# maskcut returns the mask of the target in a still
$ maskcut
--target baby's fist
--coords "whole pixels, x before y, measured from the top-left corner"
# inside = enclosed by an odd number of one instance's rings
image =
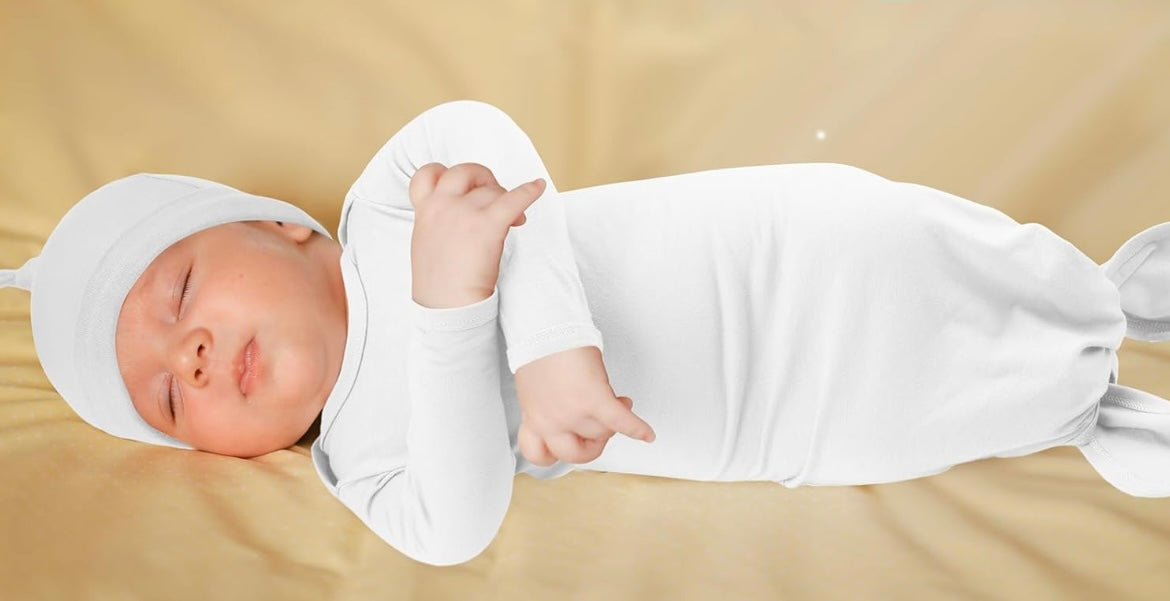
[[[497,282],[504,243],[510,228],[525,223],[524,211],[541,196],[546,186],[543,179],[533,180],[509,191],[500,186],[488,167],[475,163],[461,163],[448,168],[439,163],[428,163],[418,169],[410,181],[409,194],[414,213],[411,242],[412,298],[420,305],[435,308],[446,308],[467,305],[491,296]]]
[[[558,459],[570,463],[585,463],[599,457],[612,434],[621,433],[631,438],[652,442],[655,436],[653,428],[632,412],[632,401],[627,397],[617,397],[610,386],[599,349],[594,345],[554,353],[523,366],[514,374],[522,415],[517,445],[527,460],[536,465],[550,465]]]

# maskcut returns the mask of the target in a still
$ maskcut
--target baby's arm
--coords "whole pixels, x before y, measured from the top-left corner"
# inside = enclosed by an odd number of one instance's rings
[[[351,198],[403,211],[409,217],[411,208],[407,192],[411,178],[423,166],[433,161],[449,167],[462,163],[477,163],[488,168],[502,188],[511,189],[535,178],[545,179],[546,187],[542,196],[525,211],[526,224],[512,229],[507,237],[498,276],[500,326],[506,339],[508,366],[514,374],[527,365],[526,374],[516,374],[522,411],[521,450],[531,462],[546,466],[558,458],[579,463],[598,457],[613,430],[652,441],[652,429],[630,411],[630,403],[615,397],[601,362],[602,336],[594,325],[572,251],[561,200],[553,182],[528,136],[508,115],[496,107],[478,101],[462,100],[438,104],[411,120],[380,149],[350,190]],[[584,383],[585,373],[563,373],[566,366],[585,366],[590,373],[602,373],[602,378]],[[574,355],[550,359],[551,354]]]
[[[511,230],[506,240],[498,282],[500,326],[506,339],[508,366],[513,374],[524,364],[557,352],[578,347],[593,346],[603,349],[602,335],[594,325],[572,251],[559,194],[552,179],[527,135],[506,113],[488,103],[462,99],[433,106],[410,121],[381,148],[350,190],[350,194],[366,200],[410,211],[407,193],[410,179],[421,166],[434,161],[449,167],[461,163],[478,163],[488,168],[502,187],[509,190],[538,177],[546,181],[545,193],[525,212],[526,224]]]
[[[500,391],[499,355],[496,336],[501,307],[501,291],[492,291],[490,296],[467,305],[450,307],[444,302],[432,307],[413,302],[407,375],[400,383],[405,390],[387,392],[410,399],[405,445],[395,440],[372,455],[364,454],[331,464],[327,455],[313,455],[339,499],[387,543],[416,560],[435,565],[451,565],[472,559],[492,542],[510,503],[515,467]],[[446,145],[430,136],[435,118],[451,108],[442,104],[410,122],[381,149],[351,189],[338,237],[346,243],[350,218],[363,219],[362,212],[373,211],[410,225],[412,236],[419,233],[410,195],[411,180],[426,163],[448,161],[453,166],[461,158],[427,150]],[[499,110],[469,102],[463,105],[488,116]],[[523,227],[511,228],[511,234],[533,227],[534,215],[530,212]],[[464,135],[486,135],[486,131],[472,127]],[[435,236],[446,232],[445,228],[428,228]]]
[[[434,162],[420,168],[411,180],[408,194],[414,213],[392,213],[376,234],[392,236],[410,221],[411,299],[396,339],[408,344],[404,377],[390,379],[379,393],[409,402],[409,412],[399,412],[397,436],[377,437],[378,426],[361,425],[365,433],[353,448],[365,450],[347,457],[341,454],[332,476],[337,496],[384,540],[414,559],[439,566],[465,562],[480,553],[495,536],[509,504],[515,467],[500,390],[500,352],[497,342],[498,296],[494,286],[506,235],[544,188],[538,181],[507,191],[500,189],[484,166],[464,164],[448,169]],[[356,201],[347,208],[357,220],[374,207]],[[376,411],[370,415],[355,414],[351,419],[368,419],[388,413]]]
[[[405,449],[387,449],[394,459],[375,457],[376,464],[343,464],[335,471],[337,497],[383,540],[412,559],[432,565],[453,565],[471,560],[492,543],[510,504],[515,467],[500,390],[500,360],[497,342],[498,294],[466,306],[438,310],[414,303],[406,382],[402,384],[411,405]],[[399,389],[386,394],[403,394]]]

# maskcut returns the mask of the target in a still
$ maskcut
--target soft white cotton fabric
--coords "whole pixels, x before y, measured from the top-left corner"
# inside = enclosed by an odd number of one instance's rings
[[[117,365],[115,338],[117,319],[126,294],[153,259],[174,242],[209,227],[234,221],[271,220],[301,224],[329,236],[328,230],[299,208],[279,200],[248,194],[216,182],[188,176],[141,173],[109,182],[81,199],[63,217],[48,238],[39,256],[31,259],[18,270],[0,270],[0,286],[15,286],[31,291],[30,309],[33,337],[39,361],[52,385],[77,414],[90,424],[114,436],[190,450],[190,445],[155,430],[135,411]]]
[[[1170,224],[1158,225],[1132,239],[1103,267],[1040,224],[1019,224],[1001,212],[925,186],[891,181],[858,168],[835,164],[766,165],[707,171],[558,192],[529,139],[505,113],[483,102],[457,101],[436,106],[407,123],[374,157],[346,196],[338,236],[351,319],[341,375],[323,410],[321,435],[312,446],[313,464],[331,492],[387,542],[418,561],[440,565],[469,561],[490,543],[506,513],[516,472],[549,479],[579,468],[703,480],[771,480],[787,486],[878,483],[927,476],[963,462],[1031,453],[1058,445],[1076,445],[1110,483],[1131,495],[1170,496],[1170,402],[1116,383],[1122,338],[1165,339],[1170,321]],[[540,176],[550,185],[507,239],[498,284],[491,298],[463,307],[431,310],[411,298],[409,178],[430,161],[482,163],[509,189]],[[600,458],[583,465],[531,466],[517,450],[519,414],[512,374],[527,363],[557,351],[588,345],[601,347],[611,383],[657,431],[652,445],[615,435]]]

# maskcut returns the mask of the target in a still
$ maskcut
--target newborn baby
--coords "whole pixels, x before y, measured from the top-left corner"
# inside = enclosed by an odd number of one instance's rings
[[[187,176],[141,174],[117,180],[88,195],[61,220],[38,257],[0,280],[32,291],[33,339],[49,380],[83,419],[113,436],[248,458],[293,445],[320,420],[311,458],[327,488],[386,542],[418,561],[444,566],[473,559],[493,540],[507,510],[516,473],[551,479],[576,468],[710,481],[765,480],[786,486],[872,484],[935,475],[959,463],[1075,445],[1106,481],[1132,496],[1170,496],[1170,402],[1118,383],[1117,351],[1124,338],[1170,340],[1170,222],[1139,233],[1101,266],[1043,226],[1018,223],[997,210],[924,186],[893,181],[845,164],[817,163],[728,168],[558,192],[528,137],[506,113],[481,102],[463,100],[434,106],[406,124],[377,153],[345,197],[336,242],[316,221],[292,205]]]

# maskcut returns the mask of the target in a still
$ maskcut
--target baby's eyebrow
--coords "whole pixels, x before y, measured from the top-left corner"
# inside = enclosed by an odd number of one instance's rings
[[[171,271],[179,263],[174,260],[165,258],[161,255],[152,260],[140,276],[140,282],[143,290],[155,292],[163,280],[165,275]]]
[[[147,298],[152,302],[162,302],[169,310],[177,301],[181,293],[185,269],[182,262],[173,260],[157,265],[152,265],[153,269],[144,273],[143,288]]]
[[[153,269],[149,266],[139,277],[128,292],[126,298],[123,302],[125,303],[133,298],[141,305],[146,300],[151,300],[161,293],[159,289],[159,284],[158,269]]]

